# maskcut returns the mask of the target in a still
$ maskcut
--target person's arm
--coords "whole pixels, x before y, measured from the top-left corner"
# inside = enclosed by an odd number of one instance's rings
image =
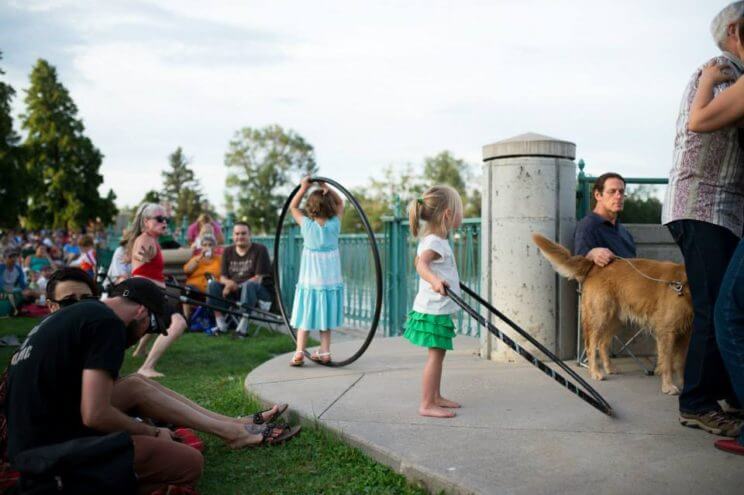
[[[146,234],[141,234],[135,241],[132,250],[132,270],[134,270],[140,266],[152,260],[157,255],[157,250],[156,241],[152,239]]]
[[[250,279],[258,283],[261,283],[264,277],[271,275],[271,264],[268,249],[263,246],[258,253],[254,277]]]
[[[610,249],[602,247],[597,247],[590,250],[585,256],[588,259],[594,262],[598,266],[603,267],[614,261],[615,255]]]
[[[120,431],[126,431],[133,435],[143,435],[156,437],[165,440],[173,440],[170,431],[166,428],[158,428],[133,419],[111,405],[111,398],[114,382],[108,372],[100,369],[84,369],[82,377],[81,403],[80,407],[83,424],[88,427],[97,431],[105,433]]]
[[[601,267],[605,266],[611,262],[614,258],[614,253],[609,249],[602,247],[596,247],[599,242],[593,234],[593,230],[586,228],[586,224],[579,224],[575,233],[574,254],[583,256],[592,261],[597,265]]]
[[[230,253],[226,250],[222,255],[221,264],[221,274],[218,281],[224,285],[223,295],[230,292],[237,290],[237,284],[228,276],[230,275],[229,268],[229,263],[228,258]]]
[[[702,70],[698,83],[698,88],[691,105],[688,123],[688,130],[695,132],[712,132],[729,126],[736,125],[744,116],[744,78],[740,78],[737,82],[714,97],[714,89],[716,85],[731,80],[733,76],[730,71],[726,71],[727,65],[710,64]]]
[[[298,225],[302,225],[305,216],[302,212],[299,207],[300,203],[310,186],[310,176],[306,176],[301,180],[300,184],[300,188],[296,194],[293,197],[290,203],[290,212],[293,218]]]
[[[437,252],[429,249],[425,249],[415,258],[415,268],[420,277],[430,284],[434,291],[442,295],[446,295],[445,289],[448,285],[447,282],[436,276],[431,269],[430,264],[441,257]]]
[[[30,267],[31,259],[31,255],[27,255],[27,256],[24,260],[23,265],[25,268],[29,268]]]
[[[183,269],[186,275],[190,275],[198,268],[200,260],[204,258],[204,254],[202,252],[200,255],[194,256],[184,265]]]

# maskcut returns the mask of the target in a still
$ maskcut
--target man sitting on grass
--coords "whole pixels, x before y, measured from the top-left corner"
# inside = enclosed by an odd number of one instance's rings
[[[200,477],[203,460],[196,450],[174,441],[170,430],[139,421],[123,413],[136,411],[137,415],[165,423],[175,423],[217,435],[233,448],[281,442],[297,434],[300,428],[269,425],[259,426],[210,412],[152,381],[136,375],[117,380],[125,349],[148,331],[161,331],[168,326],[163,319],[165,296],[162,290],[146,279],[140,278],[129,279],[112,288],[111,297],[102,303],[93,299],[96,291],[93,282],[79,269],[67,268],[53,274],[47,286],[50,308],[55,312],[32,330],[26,341],[13,358],[9,373],[9,384],[6,408],[8,419],[8,453],[11,461],[26,450],[56,444],[78,438],[118,431],[131,433],[134,446],[133,468],[142,494],[170,484],[193,485]],[[261,423],[270,420],[282,413],[277,406],[254,417]]]

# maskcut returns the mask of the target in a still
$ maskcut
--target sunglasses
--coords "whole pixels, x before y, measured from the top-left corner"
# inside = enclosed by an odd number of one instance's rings
[[[169,219],[169,217],[160,215],[156,216],[151,218],[156,220],[157,222],[162,223],[167,223],[167,222]]]
[[[98,297],[92,294],[86,294],[79,296],[71,295],[59,300],[52,299],[48,299],[48,301],[58,304],[62,308],[69,306],[81,301],[86,300],[98,300]]]

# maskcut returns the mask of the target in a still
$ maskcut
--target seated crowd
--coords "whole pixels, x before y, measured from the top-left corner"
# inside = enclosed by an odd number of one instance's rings
[[[68,266],[78,266],[94,278],[97,267],[96,249],[106,247],[106,236],[102,227],[90,225],[84,233],[62,229],[30,231],[24,230],[11,230],[0,233],[0,256],[2,263],[0,270],[2,285],[0,292],[0,301],[5,301],[4,305],[0,306],[0,314],[18,314],[24,305],[28,306],[29,314],[34,315],[43,314],[46,284],[52,272],[59,267]]]

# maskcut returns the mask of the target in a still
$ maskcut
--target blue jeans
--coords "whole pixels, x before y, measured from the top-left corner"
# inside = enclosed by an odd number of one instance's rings
[[[248,280],[239,285],[240,289],[240,301],[245,308],[255,308],[259,300],[268,302],[272,302],[272,293],[265,287],[261,284],[253,281]],[[224,288],[224,284],[211,280],[208,284],[208,295],[222,298],[222,292]],[[208,297],[207,301],[208,303],[227,310],[230,306],[226,303]],[[231,299],[237,299],[237,292],[231,294],[226,298]]]
[[[739,243],[726,272],[720,290],[718,300],[715,306],[715,318],[716,336],[721,354],[730,378],[732,386],[740,404],[744,404],[744,240]],[[744,446],[744,430],[737,439],[740,444]]]
[[[679,399],[680,412],[701,413],[719,409],[718,400],[725,399],[733,405],[737,405],[731,383],[720,353],[714,326],[714,308],[723,277],[739,240],[734,234],[727,229],[710,223],[693,220],[681,220],[668,223],[668,228],[684,257],[686,272],[691,293],[694,313],[693,328],[684,371],[684,387]]]

